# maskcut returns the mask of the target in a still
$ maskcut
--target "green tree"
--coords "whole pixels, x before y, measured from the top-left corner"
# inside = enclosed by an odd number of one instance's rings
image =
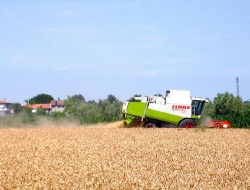
[[[36,111],[36,114],[39,115],[46,115],[46,111],[43,107],[42,109],[42,106],[39,106]]]
[[[215,113],[215,105],[213,101],[209,100],[208,101],[210,102],[205,103],[204,109],[202,113],[202,116],[213,116]]]
[[[84,96],[80,94],[76,94],[76,95],[71,96],[71,100],[75,102],[78,101],[84,101],[85,103],[85,99]]]
[[[93,100],[91,101],[86,102],[86,101],[72,99],[72,97],[68,96],[68,99],[64,101],[65,108],[64,111],[66,114],[72,116],[72,117],[77,119],[80,123],[93,123],[102,122],[113,121],[118,119],[121,113],[121,110],[122,104],[114,95],[109,96],[111,95],[107,96],[107,99],[101,100],[98,101],[98,103]]]
[[[121,114],[122,107],[122,103],[119,101],[115,101],[111,104],[106,105],[104,112],[103,111],[104,116],[113,117],[119,117]]]
[[[84,102],[85,104],[85,98],[80,94],[78,95],[69,96],[68,95],[67,100],[64,101],[64,107],[65,105],[64,113],[74,115],[74,113],[76,110],[79,104]]]
[[[52,112],[51,115],[51,117],[55,119],[59,119],[65,117],[66,116],[65,113],[61,112]]]
[[[76,103],[75,101],[74,106],[71,107],[71,112],[70,114],[74,117],[80,120],[81,123],[88,123],[95,122],[95,119],[98,118],[102,117],[102,114],[99,109],[97,104],[93,104],[84,102],[80,102]]]
[[[121,102],[117,99],[113,101],[111,101],[108,99],[109,97],[109,95],[107,99],[101,100],[99,100],[98,105],[101,112],[104,117],[119,117],[121,115],[122,103],[123,102]]]
[[[75,103],[69,95],[67,99],[67,100],[64,101],[64,107],[65,105],[64,112],[65,114],[69,114],[73,113],[77,104],[76,105],[76,101]]]
[[[226,115],[232,113],[230,112],[239,113],[243,113],[246,109],[247,106],[246,106],[242,100],[242,98],[237,96],[235,97],[234,95],[227,92],[222,94],[217,94],[217,97],[214,98],[214,115]]]
[[[111,103],[106,99],[104,100],[99,100],[98,105],[99,108],[102,113],[105,113],[106,107],[110,105]]]
[[[47,104],[51,102],[51,100],[55,100],[54,99],[51,95],[45,94],[37,94],[39,95],[32,97],[34,98],[29,99],[28,103],[31,104]]]
[[[218,115],[224,115],[229,114],[233,107],[233,104],[234,98],[233,94],[231,94],[227,92],[223,94],[217,94],[217,97],[214,98],[214,102],[215,114]]]
[[[232,102],[232,110],[236,111],[237,112],[243,113],[244,112],[246,107],[243,102],[241,97],[237,96],[235,97],[234,98]]]
[[[97,102],[94,100],[90,100],[86,103],[95,104],[97,105]]]
[[[244,104],[245,109],[250,111],[250,101],[245,101]]]
[[[24,110],[24,108],[20,103],[16,102],[11,105],[11,106],[14,111],[15,114],[18,114]]]
[[[111,104],[116,100],[118,99],[113,95],[111,94],[109,95],[108,95],[107,99]]]

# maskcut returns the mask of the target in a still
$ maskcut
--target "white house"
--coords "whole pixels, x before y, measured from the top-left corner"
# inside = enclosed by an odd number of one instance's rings
[[[13,103],[8,102],[6,98],[4,100],[0,100],[0,116],[9,116],[13,114],[13,109],[12,111],[11,104]]]

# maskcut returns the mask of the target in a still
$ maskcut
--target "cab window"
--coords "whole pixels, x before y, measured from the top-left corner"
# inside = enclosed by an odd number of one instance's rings
[[[192,115],[201,115],[203,108],[205,102],[200,100],[192,100]]]

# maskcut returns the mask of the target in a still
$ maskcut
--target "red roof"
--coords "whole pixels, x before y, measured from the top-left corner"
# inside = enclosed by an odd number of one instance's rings
[[[36,108],[41,107],[45,109],[51,109],[51,105],[49,104],[31,104],[27,105],[24,105],[24,107],[28,107],[32,109],[38,109]]]
[[[12,104],[12,103],[5,100],[0,100],[0,103],[3,104]]]

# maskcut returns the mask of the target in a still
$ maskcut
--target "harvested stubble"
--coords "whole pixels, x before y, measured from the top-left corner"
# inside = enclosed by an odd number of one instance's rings
[[[201,132],[190,129],[167,129],[119,128],[28,128],[24,129],[0,129],[0,149],[1,153],[0,162],[0,189],[250,189],[250,133],[246,130],[222,130],[210,129],[205,132]]]

